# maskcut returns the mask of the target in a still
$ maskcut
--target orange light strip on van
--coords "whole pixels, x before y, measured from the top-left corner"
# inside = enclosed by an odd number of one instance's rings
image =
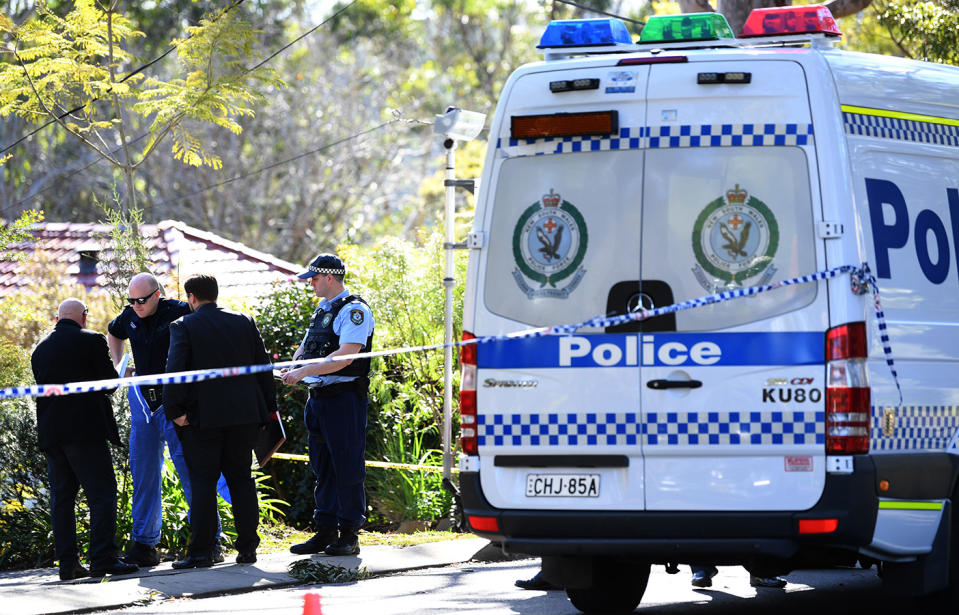
[[[574,113],[562,113],[545,115],[515,116],[511,117],[511,139],[533,139],[549,137],[592,136],[604,136],[618,133],[618,112],[614,110],[605,111]]]

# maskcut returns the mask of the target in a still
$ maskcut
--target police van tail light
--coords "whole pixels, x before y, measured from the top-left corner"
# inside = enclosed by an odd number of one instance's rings
[[[826,396],[826,452],[830,454],[850,455],[867,453],[869,449],[869,439],[871,396],[866,369],[867,343],[865,322],[855,322],[842,325],[828,330],[826,336],[827,383]]]
[[[477,358],[477,347],[475,343],[461,346],[460,351],[461,374],[460,395],[460,437],[461,449],[464,454],[472,456],[478,455],[477,427],[476,382]],[[465,342],[476,338],[472,333],[463,330],[462,339]]]

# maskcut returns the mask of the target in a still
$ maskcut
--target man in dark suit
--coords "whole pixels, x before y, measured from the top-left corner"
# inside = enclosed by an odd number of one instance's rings
[[[121,445],[108,391],[61,396],[41,397],[36,400],[38,444],[47,457],[53,532],[60,579],[69,580],[89,575],[123,574],[136,571],[138,566],[118,560],[116,538],[117,491],[113,463],[108,441]],[[37,384],[57,384],[118,378],[110,358],[104,335],[86,329],[87,309],[81,301],[71,298],[60,303],[55,329],[36,346],[31,358],[32,369]],[[84,488],[90,512],[89,572],[80,565],[76,533],[75,504],[80,486]]]
[[[216,483],[222,471],[231,494],[237,538],[237,563],[252,563],[256,561],[258,506],[255,484],[251,474],[252,454],[258,435],[277,408],[273,375],[268,371],[259,374],[207,380],[194,383],[165,385],[163,393],[165,413],[176,425],[191,479],[193,495],[191,518],[192,539],[187,557],[172,564],[177,569],[212,566],[217,524]],[[270,363],[260,334],[252,318],[217,307],[218,286],[214,276],[198,275],[186,281],[184,290],[193,313],[171,323],[167,372],[264,364]]]

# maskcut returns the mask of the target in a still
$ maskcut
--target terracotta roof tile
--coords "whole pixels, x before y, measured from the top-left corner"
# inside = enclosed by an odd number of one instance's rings
[[[153,264],[150,271],[159,276],[171,295],[176,295],[169,286],[175,273],[181,281],[194,274],[205,273],[217,277],[221,296],[261,296],[270,293],[273,282],[290,278],[300,272],[302,267],[219,236],[176,221],[167,220],[156,224],[142,224],[140,229]],[[108,276],[115,270],[108,225],[84,223],[44,222],[33,226],[33,240],[9,246],[0,256],[0,296],[15,294],[29,284],[28,271],[32,256],[39,250],[64,267],[64,272],[92,292],[108,289]],[[81,252],[86,252],[95,259],[82,262]],[[26,257],[22,260],[11,260],[14,252]],[[95,264],[95,272],[88,268]]]

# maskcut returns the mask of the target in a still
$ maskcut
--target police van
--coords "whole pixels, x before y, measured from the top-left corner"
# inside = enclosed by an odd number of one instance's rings
[[[650,18],[636,44],[618,19],[551,22],[540,41],[545,60],[521,67],[507,80],[494,116],[472,231],[464,313],[464,340],[481,339],[462,348],[460,488],[470,529],[512,552],[542,556],[544,577],[565,589],[574,606],[587,612],[631,611],[641,600],[652,564],[740,564],[761,577],[834,564],[875,564],[887,588],[899,593],[959,597],[959,305],[959,72],[957,68],[833,48],[840,34],[829,11],[819,5],[754,10],[738,38],[717,13]],[[559,334],[531,335],[529,330],[590,321],[598,316],[614,317]],[[720,293],[722,301],[693,301]]]

